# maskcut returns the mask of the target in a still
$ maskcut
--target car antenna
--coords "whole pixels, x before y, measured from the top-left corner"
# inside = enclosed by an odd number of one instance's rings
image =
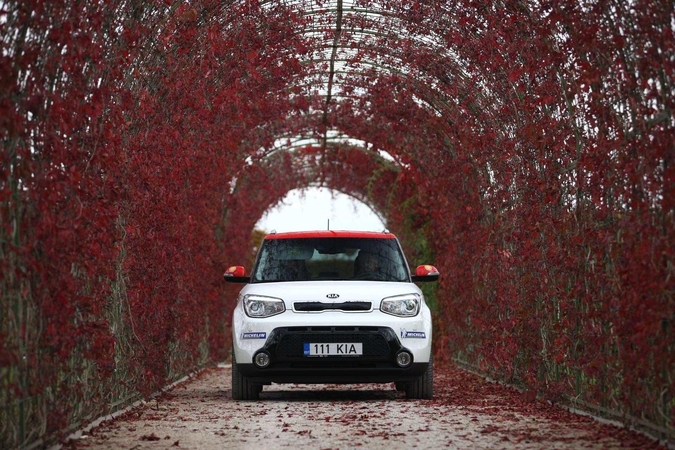
[[[330,219],[327,219],[327,230],[330,231]]]

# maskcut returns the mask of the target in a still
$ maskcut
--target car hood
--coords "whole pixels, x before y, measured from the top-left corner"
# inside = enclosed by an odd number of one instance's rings
[[[242,291],[242,295],[249,294],[254,294],[280,298],[284,300],[288,308],[293,302],[310,302],[337,303],[353,301],[365,301],[372,302],[374,307],[378,307],[381,299],[392,296],[412,293],[421,294],[420,290],[414,283],[400,282],[358,281],[301,281],[295,282],[256,283],[247,285]]]

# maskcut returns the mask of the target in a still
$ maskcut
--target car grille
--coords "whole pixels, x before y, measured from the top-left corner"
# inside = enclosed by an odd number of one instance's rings
[[[372,303],[363,301],[352,301],[348,302],[334,303],[312,302],[294,302],[294,310],[298,312],[319,312],[331,310],[350,311],[370,311],[372,308]]]
[[[304,343],[363,343],[363,354],[360,358],[368,360],[388,360],[397,349],[397,339],[392,329],[384,327],[288,327],[274,330],[272,340],[276,356],[280,360],[286,360],[304,357]]]

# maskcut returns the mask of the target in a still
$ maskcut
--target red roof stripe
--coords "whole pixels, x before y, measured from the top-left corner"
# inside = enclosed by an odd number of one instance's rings
[[[277,239],[289,239],[294,238],[298,239],[309,238],[367,238],[390,239],[397,239],[392,233],[386,232],[352,231],[332,230],[318,230],[316,231],[309,231],[289,232],[269,234],[265,237],[266,240]]]

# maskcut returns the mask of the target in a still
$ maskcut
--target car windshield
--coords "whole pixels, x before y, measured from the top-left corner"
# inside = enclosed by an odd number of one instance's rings
[[[362,280],[385,281],[410,281],[408,269],[400,247],[395,239],[367,238],[331,238],[268,239],[263,241],[253,273],[252,282],[304,281],[313,280]]]

